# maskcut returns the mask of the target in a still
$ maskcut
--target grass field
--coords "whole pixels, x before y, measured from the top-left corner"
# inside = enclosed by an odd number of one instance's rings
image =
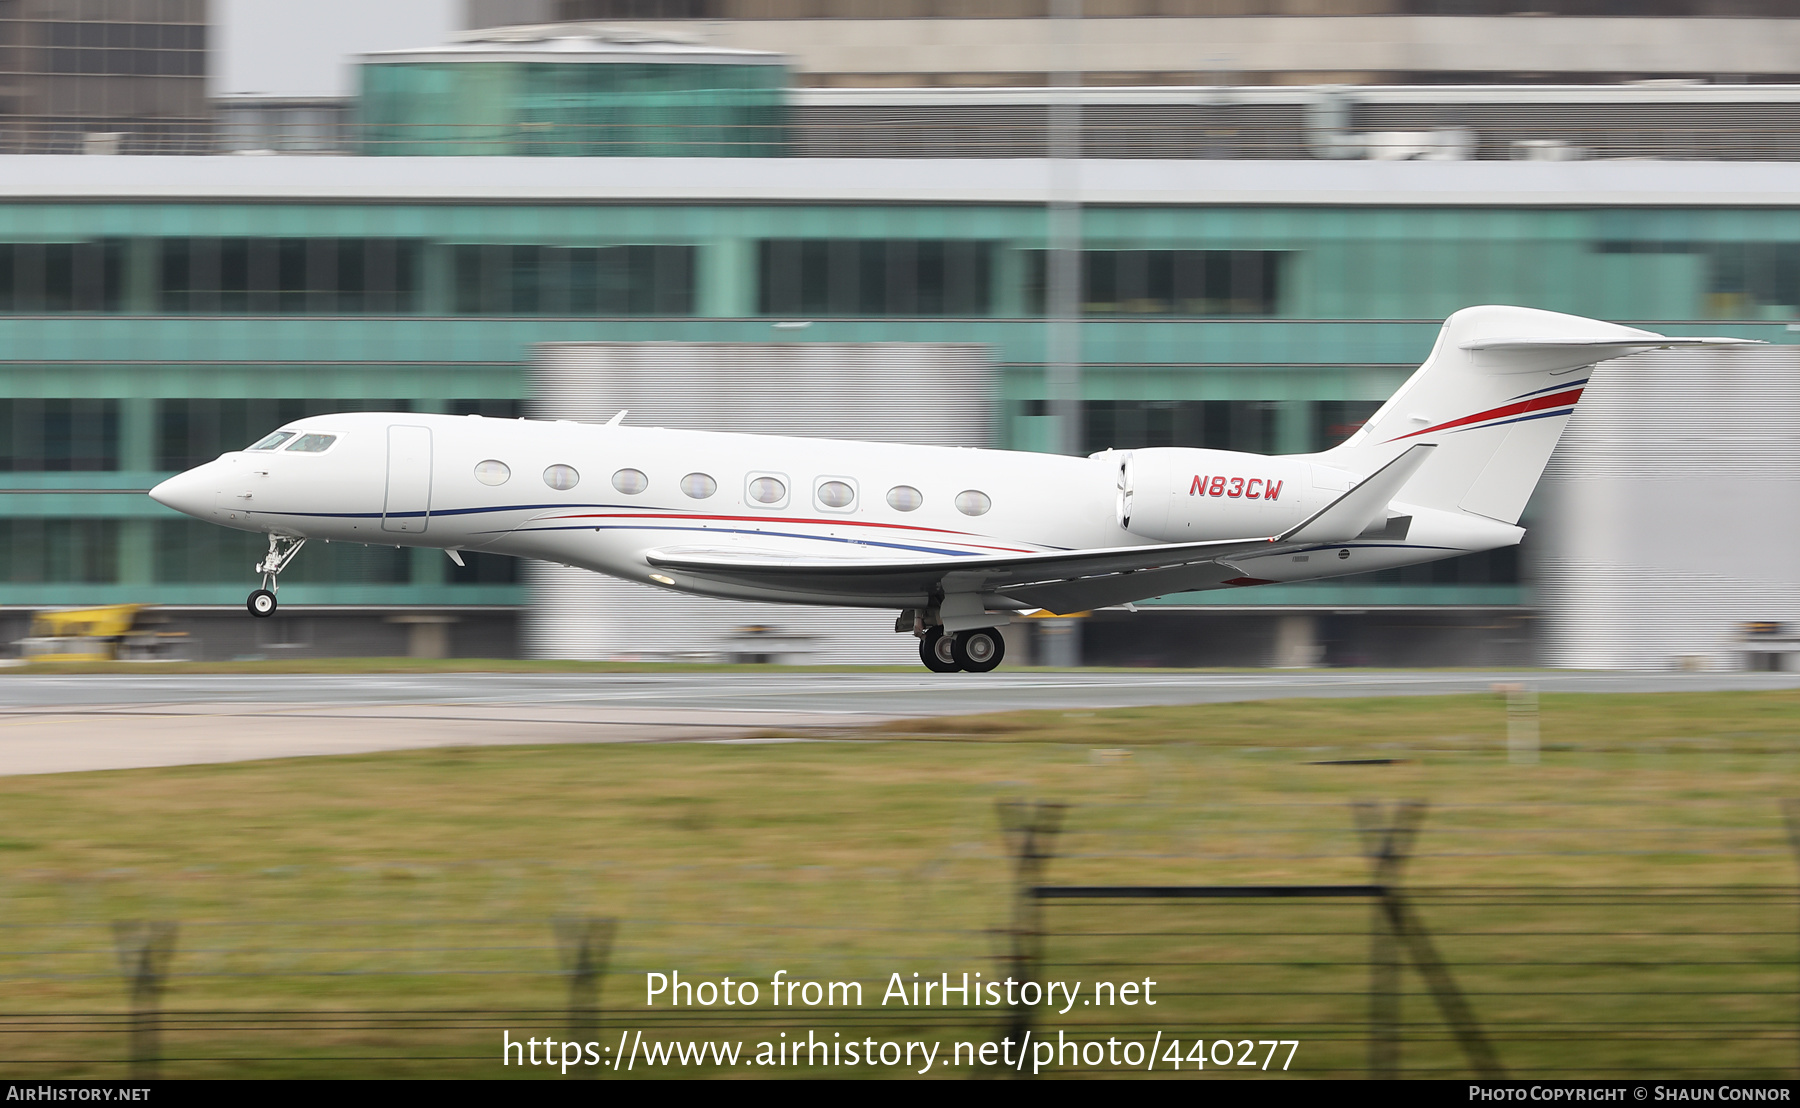
[[[1425,799],[1432,807],[1406,872],[1438,947],[1514,1072],[1740,1073],[1793,1064],[1795,869],[1777,802],[1800,791],[1800,692],[1543,696],[1539,764],[1507,763],[1504,704],[1495,696],[1300,701],[903,721],[833,742],[475,748],[0,780],[0,1074],[120,1076],[127,1005],[110,927],[120,920],[178,920],[180,932],[163,1006],[178,1016],[163,1035],[166,1075],[499,1075],[499,1033],[560,1028],[567,995],[552,923],[558,916],[618,918],[602,1034],[774,1036],[779,1030],[966,1037],[996,1034],[1003,1012],[898,1013],[875,1002],[890,974],[1002,973],[1015,901],[994,802],[1043,798],[1070,805],[1046,879],[1054,883],[1358,883],[1368,878],[1348,804],[1363,799]],[[1069,1015],[1071,1030],[1305,1035],[1295,1073],[1353,1072],[1362,1063],[1369,937],[1366,903],[1186,908],[1152,904],[1048,910],[1050,977],[1157,977],[1168,1007]],[[760,1010],[674,1014],[642,1007],[645,972],[764,982]],[[863,982],[869,1001],[857,1012],[769,1012],[767,982],[777,969],[795,978]],[[1463,1063],[1415,974],[1407,975],[1407,1065],[1456,1072]],[[1586,890],[1577,898],[1520,892],[1465,895],[1470,888]]]

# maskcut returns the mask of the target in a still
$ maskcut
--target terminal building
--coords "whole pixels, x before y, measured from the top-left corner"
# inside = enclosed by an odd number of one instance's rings
[[[1006,125],[956,151],[869,140],[882,113],[903,112],[927,130],[957,112],[1009,116],[1042,136],[1056,98],[1039,90],[981,93],[839,93],[852,120],[833,136],[827,103],[768,92],[782,58],[576,36],[572,42],[515,34],[453,48],[369,56],[364,110],[339,156],[8,156],[0,179],[0,610],[16,638],[30,612],[51,606],[150,601],[190,631],[204,657],[417,654],[909,660],[889,612],[843,617],[710,603],[659,621],[656,594],[583,591],[550,567],[389,547],[310,546],[284,577],[280,617],[251,621],[242,607],[262,545],[253,537],[177,517],[143,494],[165,475],[245,445],[290,418],[340,409],[596,419],[601,403],[550,372],[567,349],[647,352],[615,362],[677,366],[742,351],[745,389],[830,360],[837,400],[790,393],[781,430],[886,437],[1035,451],[1056,449],[1045,289],[1053,203],[1072,198],[1051,162],[1009,144]],[[1167,90],[1081,93],[1109,145],[1079,164],[1081,450],[1181,444],[1278,453],[1320,450],[1349,435],[1427,354],[1443,317],[1471,303],[1511,303],[1593,316],[1680,335],[1731,334],[1787,347],[1800,320],[1800,169],[1744,125],[1716,156],[1661,129],[1655,158],[1612,150],[1629,109],[1574,89],[1538,100],[1545,119],[1585,119],[1581,135],[1490,133],[1481,90],[1445,89],[1433,118],[1368,115],[1406,100],[1397,92]],[[1800,619],[1778,563],[1726,571],[1734,601],[1657,639],[1637,626],[1564,618],[1592,600],[1576,586],[1609,557],[1543,499],[1529,510],[1524,547],[1376,575],[1178,596],[1060,626],[1026,623],[1019,647],[1036,657],[1113,664],[1735,664],[1734,621]],[[475,122],[408,114],[418,83],[488,80],[458,67],[545,65],[584,96],[541,97],[523,82]],[[1686,88],[1641,90],[1642,100],[1749,119],[1800,102],[1794,87]],[[1789,384],[1765,391],[1766,433],[1791,448],[1800,411]],[[1790,382],[1798,364],[1777,349],[1733,366],[1734,380]],[[1653,648],[1582,654],[1567,637],[1655,638]],[[720,427],[742,412],[671,405],[666,420]],[[1226,105],[1242,115],[1231,136],[1208,134],[1205,113]],[[1590,517],[1609,495],[1585,485],[1566,501]],[[923,365],[947,374],[941,397],[919,388]],[[1760,507],[1795,519],[1778,484]],[[696,83],[698,68],[753,71]],[[1542,586],[1554,556],[1562,593]]]

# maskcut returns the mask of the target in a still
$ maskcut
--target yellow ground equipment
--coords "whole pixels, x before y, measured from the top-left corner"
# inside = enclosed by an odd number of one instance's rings
[[[17,642],[21,655],[25,660],[47,662],[136,661],[172,660],[180,655],[187,633],[156,630],[158,619],[146,605],[129,604],[100,607],[39,612],[33,619],[28,637]]]

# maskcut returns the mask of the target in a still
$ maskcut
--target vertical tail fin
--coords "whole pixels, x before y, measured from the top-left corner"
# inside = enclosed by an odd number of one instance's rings
[[[1461,310],[1447,319],[1427,360],[1372,418],[1346,442],[1317,456],[1322,463],[1365,475],[1377,471],[1416,443],[1435,444],[1438,448],[1405,487],[1404,501],[1421,506],[1469,512],[1512,524],[1516,523],[1582,394],[1594,363],[1649,349],[1697,345],[1734,345],[1753,340],[1677,338],[1581,317],[1521,307],[1483,306]]]

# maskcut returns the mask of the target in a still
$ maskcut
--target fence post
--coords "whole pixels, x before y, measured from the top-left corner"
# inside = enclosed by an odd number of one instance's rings
[[[159,1007],[176,938],[177,924],[169,921],[118,921],[113,924],[115,949],[129,992],[132,1011],[129,1038],[129,1072],[132,1079],[148,1079],[157,1077],[160,1060]]]
[[[583,1043],[598,1041],[599,1035],[601,985],[608,967],[617,921],[609,917],[563,917],[553,921],[563,969],[568,978],[568,1033],[572,1042]],[[598,1076],[598,1068],[590,1068],[585,1076]]]
[[[1505,1071],[1472,1011],[1409,904],[1401,886],[1401,873],[1428,807],[1423,801],[1402,801],[1386,812],[1375,802],[1357,802],[1352,806],[1378,891],[1373,936],[1371,998],[1371,1076],[1391,1079],[1398,1078],[1401,1040],[1400,981],[1402,946],[1426,981],[1435,1002],[1474,1069],[1485,1079],[1504,1078]]]
[[[1781,809],[1790,845],[1796,856],[1796,860],[1800,862],[1800,799],[1789,798],[1780,802]],[[1800,1049],[1800,1012],[1797,1012],[1796,1034],[1797,1040],[1797,1049]],[[1797,990],[1797,1003],[1800,1003],[1800,990]]]
[[[1352,804],[1353,816],[1363,844],[1363,850],[1373,869],[1372,883],[1379,887],[1371,928],[1370,1039],[1369,1069],[1371,1078],[1392,1079],[1398,1078],[1401,1041],[1400,943],[1401,921],[1398,886],[1400,873],[1425,812],[1423,801],[1401,801],[1389,812],[1378,802],[1358,801]]]
[[[1041,905],[1034,892],[1048,861],[1054,856],[1054,840],[1060,829],[1066,808],[1062,802],[1002,801],[997,804],[999,819],[1013,857],[1015,891],[1011,932],[1010,975],[1022,986],[1037,977],[1043,954]],[[1022,1047],[1030,1027],[1033,1008],[1020,1002],[1012,1007],[1007,1036]]]

